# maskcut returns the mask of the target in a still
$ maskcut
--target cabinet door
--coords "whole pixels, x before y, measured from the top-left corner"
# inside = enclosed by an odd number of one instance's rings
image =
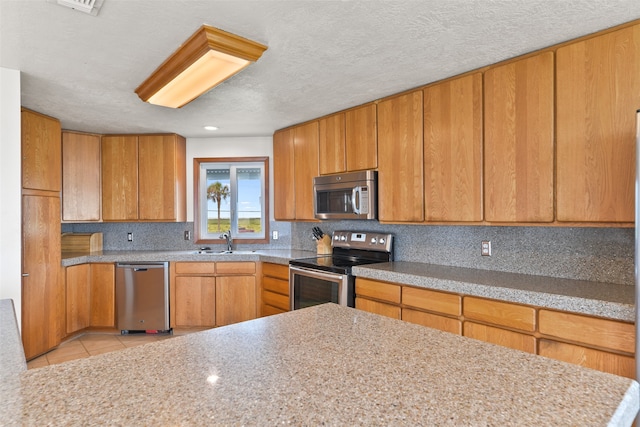
[[[458,335],[462,335],[462,323],[460,320],[447,317],[424,312],[406,308],[402,308],[402,320],[412,323],[418,324],[443,331],[453,333]]]
[[[338,113],[333,115],[323,118],[318,121],[319,129],[319,172],[321,175],[345,172],[346,168],[345,135],[345,113]]]
[[[420,222],[424,220],[424,186],[423,163],[423,118],[422,91],[416,91],[407,94],[381,101],[378,105],[378,167],[379,221],[408,222]]]
[[[273,140],[274,188],[274,218],[277,220],[291,220],[295,219],[294,162],[293,129],[286,129],[274,133]]]
[[[87,328],[90,324],[90,264],[73,265],[66,268],[66,333],[71,334],[82,329]]]
[[[297,127],[294,130],[295,196],[295,219],[300,220],[314,220],[313,203],[313,178],[319,175],[318,156],[318,122],[314,121]]]
[[[380,315],[396,319],[401,319],[401,310],[399,306],[394,305],[371,300],[364,298],[356,297],[355,302],[355,308],[361,310]]]
[[[192,327],[215,326],[216,312],[216,278],[203,276],[177,276],[175,279],[175,322],[177,327]]]
[[[552,340],[540,339],[538,354],[542,356],[551,358],[610,373],[635,379],[635,361],[633,357],[626,356],[567,343],[557,342]]]
[[[215,317],[217,326],[222,326],[256,318],[256,289],[255,276],[222,276],[216,278],[216,312]]]
[[[115,327],[115,268],[114,264],[91,263],[90,266],[90,274],[91,292],[90,299],[91,303],[90,322],[90,326],[97,327]]]
[[[58,120],[38,113],[23,109],[21,113],[21,139],[22,161],[22,188],[27,189],[54,191],[59,192],[61,188],[62,177],[61,164],[61,128]]]
[[[62,221],[100,221],[101,215],[101,162],[100,158],[101,146],[100,137],[96,135],[68,132],[62,132],[62,171],[63,175],[62,186]]]
[[[536,354],[536,341],[535,337],[517,332],[502,329],[486,325],[479,324],[472,322],[464,322],[463,335],[472,338],[510,348]]]
[[[431,86],[424,89],[424,121],[425,217],[426,221],[482,221],[482,77],[481,72],[471,75]]]
[[[551,222],[554,218],[553,194],[554,188],[554,71],[553,52],[546,52],[538,55],[489,69],[485,73],[485,169],[484,173],[485,203],[485,219],[489,221],[510,222]]]
[[[346,154],[346,166],[348,171],[352,171],[372,169],[376,169],[378,165],[377,156],[377,111],[376,104],[369,104],[345,112],[345,132]]]
[[[138,184],[139,220],[166,221],[186,221],[186,174],[185,170],[186,154],[186,143],[184,138],[177,135],[150,135],[138,136]]]
[[[101,143],[102,187],[102,216],[104,221],[117,221],[138,220],[138,136],[104,136]]]
[[[634,222],[635,148],[635,111],[640,107],[640,24],[560,47],[556,52],[557,103],[557,220],[565,221]]]
[[[26,358],[30,359],[51,349],[58,345],[64,333],[64,283],[61,271],[60,222],[60,197],[52,197],[24,195],[22,201],[23,254],[22,259],[22,338]]]

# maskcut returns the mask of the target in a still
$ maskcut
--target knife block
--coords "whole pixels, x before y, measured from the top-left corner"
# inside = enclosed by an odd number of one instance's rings
[[[332,254],[331,237],[328,235],[324,235],[321,239],[317,241],[317,254],[320,255]]]

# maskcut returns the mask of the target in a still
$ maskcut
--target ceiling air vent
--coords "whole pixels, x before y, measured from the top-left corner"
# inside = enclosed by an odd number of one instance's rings
[[[57,0],[57,4],[67,7],[95,16],[97,15],[100,8],[102,6],[103,0]]]

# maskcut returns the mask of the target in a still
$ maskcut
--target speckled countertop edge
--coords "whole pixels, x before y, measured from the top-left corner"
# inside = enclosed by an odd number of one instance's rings
[[[561,310],[631,322],[635,322],[635,290],[633,286],[557,278],[465,268],[407,262],[393,262],[354,267],[353,272],[355,276],[443,291],[531,305],[545,308]]]

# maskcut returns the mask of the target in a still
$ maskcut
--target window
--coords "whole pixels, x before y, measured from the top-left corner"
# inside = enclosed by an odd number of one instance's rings
[[[195,191],[194,208],[196,243],[220,243],[225,240],[220,236],[230,229],[233,240],[241,240],[245,243],[268,243],[268,223],[269,219],[268,204],[268,157],[257,158],[194,158],[194,185]]]

